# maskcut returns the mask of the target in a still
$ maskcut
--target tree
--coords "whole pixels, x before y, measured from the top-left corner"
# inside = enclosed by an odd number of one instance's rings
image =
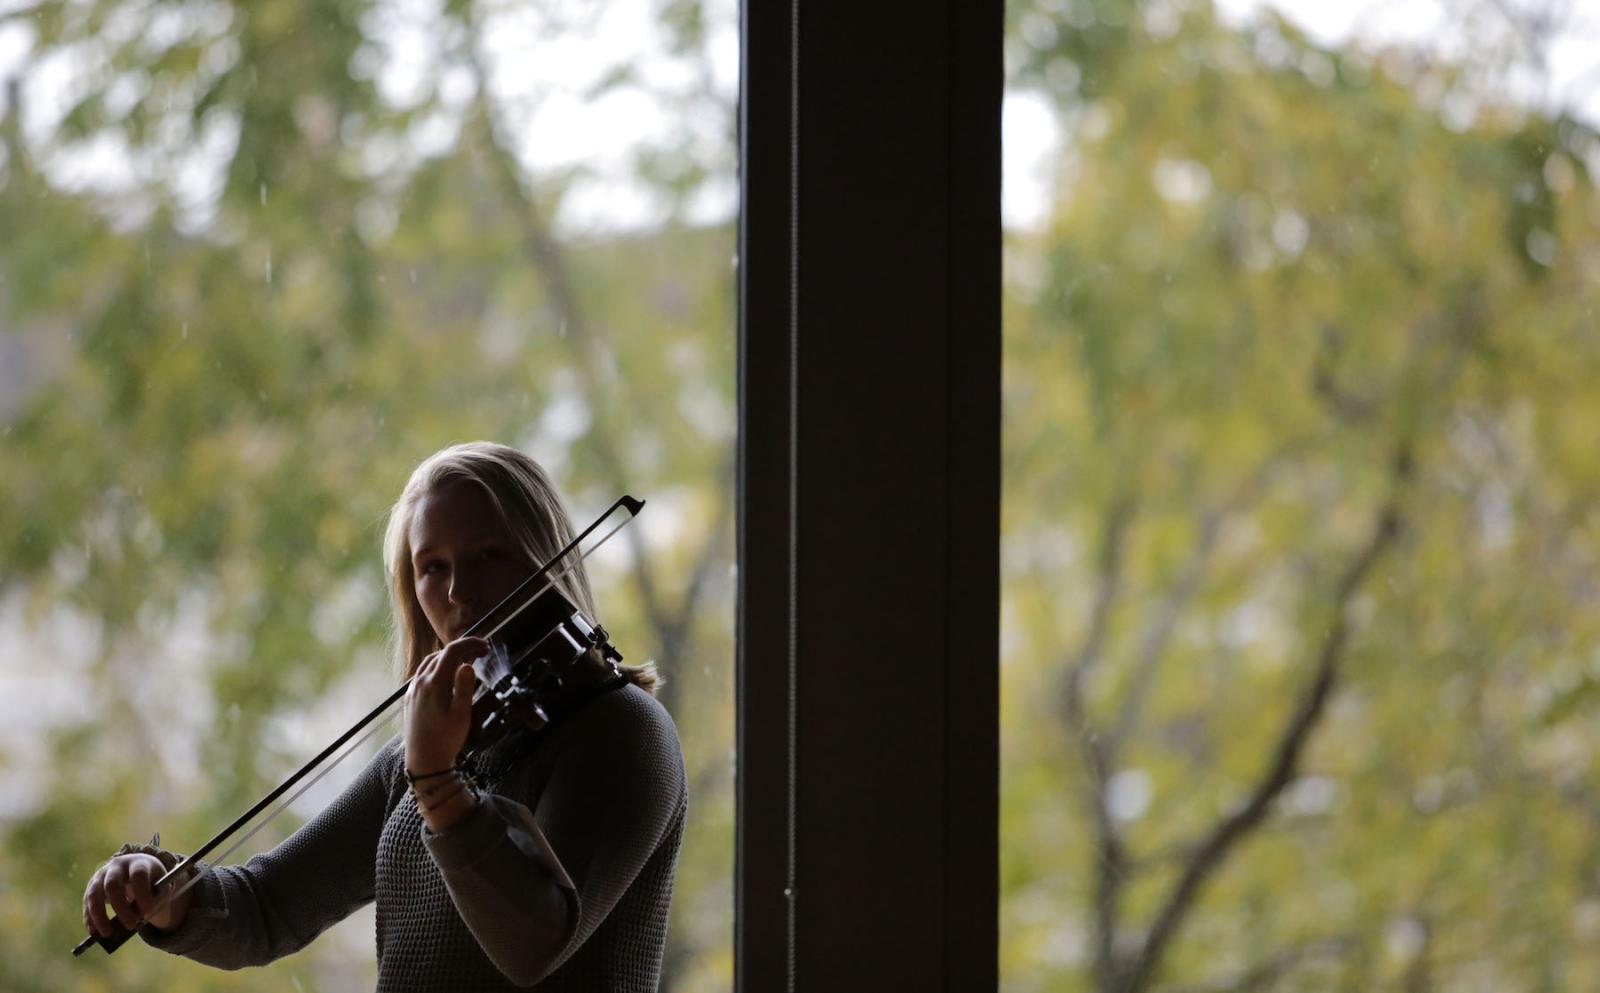
[[[94,987],[113,974],[118,989],[348,988],[370,969],[370,936],[329,944],[246,977],[223,977],[146,953],[70,960],[83,879],[116,843],[160,825],[169,845],[197,844],[357,715],[392,679],[383,660],[385,595],[376,547],[383,514],[415,461],[447,442],[486,436],[521,445],[552,466],[581,516],[626,489],[649,500],[626,562],[597,568],[604,619],[628,659],[656,658],[683,734],[696,812],[680,865],[668,980],[687,989],[723,985],[729,973],[731,663],[732,228],[690,223],[694,197],[730,174],[732,115],[707,66],[716,12],[678,3],[659,10],[660,58],[688,68],[662,111],[716,121],[720,135],[692,121],[663,144],[637,143],[635,179],[666,207],[648,228],[589,235],[556,227],[565,202],[595,187],[583,168],[535,171],[519,147],[529,135],[512,127],[529,95],[496,88],[486,42],[519,16],[537,17],[554,45],[590,29],[553,7],[451,3],[416,27],[435,44],[408,97],[391,93],[401,8],[380,2],[268,3],[43,3],[6,16],[34,36],[20,88],[50,89],[48,65],[69,68],[74,106],[54,125],[25,134],[10,110],[0,206],[8,230],[30,233],[0,245],[0,331],[28,374],[4,399],[0,516],[11,655],[33,658],[59,628],[86,645],[58,660],[78,716],[46,724],[42,746],[8,745],[7,764],[42,772],[0,818],[5,847],[4,987],[21,991]],[[93,145],[118,150],[112,175],[74,189],[73,171]],[[637,65],[596,82],[592,98],[644,88]]]
[[[1049,230],[1013,237],[1007,347],[1003,875],[1003,968],[1012,989],[1419,989],[1478,976],[1497,988],[1577,988],[1598,964],[1572,932],[1574,909],[1593,905],[1592,805],[1581,723],[1588,707],[1596,546],[1588,540],[1596,462],[1577,440],[1595,421],[1592,273],[1599,250],[1591,128],[1477,95],[1471,121],[1441,110],[1470,74],[1399,50],[1322,49],[1277,17],[1241,29],[1219,23],[1209,4],[1077,3],[1015,7],[1019,79],[1055,100],[1068,136]]]

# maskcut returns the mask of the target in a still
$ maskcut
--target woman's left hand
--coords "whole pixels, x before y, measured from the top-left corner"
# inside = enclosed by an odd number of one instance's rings
[[[467,740],[470,730],[473,693],[476,679],[471,662],[488,653],[490,646],[486,639],[464,636],[425,658],[416,673],[406,695],[405,768],[415,774],[424,774],[453,766]]]

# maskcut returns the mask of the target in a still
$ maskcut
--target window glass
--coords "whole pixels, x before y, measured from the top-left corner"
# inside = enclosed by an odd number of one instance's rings
[[[372,917],[357,915],[303,953],[264,969],[225,975],[140,948],[73,959],[85,878],[118,844],[159,831],[169,848],[191,851],[378,701],[391,686],[380,541],[384,515],[414,464],[442,445],[485,437],[522,447],[550,468],[581,526],[625,491],[647,500],[645,512],[594,571],[601,617],[629,662],[657,661],[684,746],[692,808],[679,866],[663,988],[707,991],[731,986],[734,255],[737,8],[729,1],[436,0],[76,0],[0,6],[0,679],[0,986],[8,990],[346,990],[372,987]],[[315,812],[359,764],[349,763],[252,843],[261,849]]]
[[[1600,983],[1600,879],[1595,878],[1595,723],[1600,702],[1600,455],[1596,284],[1600,276],[1599,9],[1582,3],[1317,4],[1288,0],[1024,0],[1007,9],[1002,839],[1002,986],[1008,990],[1581,989]]]

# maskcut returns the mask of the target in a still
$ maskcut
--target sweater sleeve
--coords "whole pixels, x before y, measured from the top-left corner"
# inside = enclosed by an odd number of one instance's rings
[[[392,774],[401,747],[398,738],[389,741],[334,802],[278,846],[240,866],[216,866],[201,876],[182,926],[168,933],[147,925],[139,930],[143,940],[154,947],[226,970],[264,964],[299,950],[332,925],[374,898],[376,845],[387,813]]]
[[[535,810],[504,796],[484,795],[478,809],[444,834],[423,830],[424,840],[442,873],[459,912],[490,959],[514,984],[534,985],[565,962],[605,920],[662,841],[685,802],[684,774],[678,736],[666,711],[648,695],[619,692],[576,716]]]

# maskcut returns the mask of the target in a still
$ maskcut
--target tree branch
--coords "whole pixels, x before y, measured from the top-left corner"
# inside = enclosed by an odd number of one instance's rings
[[[1290,441],[1266,457],[1219,507],[1200,515],[1194,546],[1180,578],[1163,601],[1153,622],[1146,627],[1135,655],[1132,674],[1111,729],[1106,735],[1108,755],[1113,763],[1117,754],[1133,732],[1146,706],[1178,621],[1201,588],[1223,523],[1232,516],[1245,512],[1259,502],[1275,474],[1291,457],[1305,447],[1306,439],[1298,438]]]
[[[1113,498],[1102,521],[1095,601],[1091,610],[1089,627],[1076,655],[1067,666],[1064,679],[1064,697],[1065,717],[1070,727],[1080,733],[1088,732],[1089,722],[1083,697],[1085,680],[1102,659],[1109,632],[1110,613],[1119,595],[1123,577],[1123,563],[1126,535],[1135,511],[1134,500],[1125,496]]]
[[[1106,737],[1106,751],[1113,757],[1118,753],[1142,714],[1155,684],[1155,677],[1165,656],[1178,620],[1200,588],[1223,520],[1222,513],[1213,511],[1201,515],[1194,548],[1179,580],[1163,600],[1154,620],[1145,629],[1135,656],[1132,675],[1114,722]]]
[[[1203,885],[1216,873],[1235,846],[1265,819],[1274,800],[1296,776],[1301,757],[1313,730],[1319,723],[1336,684],[1350,634],[1349,605],[1379,559],[1400,533],[1402,520],[1402,501],[1414,471],[1410,436],[1398,443],[1390,463],[1390,494],[1375,521],[1367,541],[1340,578],[1333,597],[1333,626],[1322,643],[1312,680],[1277,742],[1273,760],[1251,791],[1246,804],[1220,820],[1199,845],[1159,912],[1123,989],[1135,993],[1147,988],[1180,924],[1189,913]]]
[[[499,133],[487,91],[487,74],[475,42],[466,46],[468,61],[477,80],[477,118],[491,171],[520,226],[523,251],[541,283],[554,314],[567,331],[564,338],[586,396],[594,399],[605,392],[601,344],[578,297],[563,248],[553,235],[536,200],[526,188],[520,167]],[[705,543],[697,555],[693,578],[676,610],[668,605],[643,547],[643,533],[631,528],[627,534],[636,567],[629,571],[648,622],[656,637],[663,666],[681,673],[686,627],[699,607],[706,574],[718,556],[723,555],[731,501],[725,492]],[[626,490],[628,476],[614,420],[603,406],[590,405],[593,422],[589,443],[607,485],[617,493]],[[475,40],[480,28],[469,19],[468,30]],[[665,693],[663,702],[670,706],[671,698]]]
[[[1351,935],[1341,935],[1290,946],[1233,977],[1193,985],[1170,988],[1165,993],[1249,993],[1270,988],[1286,975],[1306,961],[1323,958],[1340,958],[1359,947],[1358,941]]]
[[[701,606],[701,602],[708,588],[712,569],[728,557],[728,541],[732,534],[736,464],[734,453],[730,450],[718,475],[718,506],[709,527],[709,532],[690,571],[690,578],[676,608],[665,620],[665,627],[656,627],[661,659],[674,671],[683,671],[689,655],[690,627]],[[675,681],[664,678],[659,693],[663,703],[670,710],[676,698]],[[635,557],[643,562],[643,547],[635,547]]]
[[[1134,500],[1125,496],[1113,498],[1102,521],[1098,578],[1089,627],[1079,651],[1066,670],[1064,690],[1065,720],[1077,743],[1090,780],[1085,799],[1095,830],[1096,879],[1095,896],[1095,970],[1104,989],[1121,971],[1114,948],[1121,884],[1125,874],[1125,854],[1108,806],[1107,790],[1111,773],[1105,745],[1091,725],[1084,699],[1084,681],[1102,658],[1109,629],[1110,615],[1121,588],[1126,534],[1135,512]]]

